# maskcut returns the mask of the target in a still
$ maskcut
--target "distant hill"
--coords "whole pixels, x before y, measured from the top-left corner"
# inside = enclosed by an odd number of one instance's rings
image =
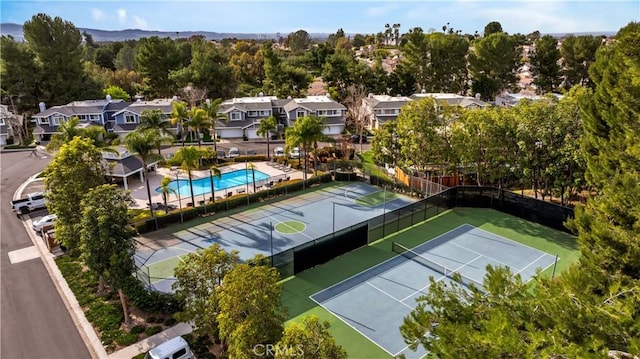
[[[203,36],[209,40],[220,40],[225,38],[252,39],[260,40],[271,39],[277,40],[278,36],[287,36],[287,34],[269,33],[224,33],[201,31],[171,32],[167,31],[153,31],[133,29],[119,30],[115,31],[80,28],[81,33],[85,31],[91,35],[96,42],[108,42],[128,40],[137,40],[141,38],[149,37],[153,36],[174,38],[178,37],[183,38],[188,38],[192,36]],[[24,40],[23,25],[10,23],[2,23],[0,26],[0,33],[3,35],[10,35],[18,41]],[[310,33],[310,37],[318,39],[326,39],[328,34],[317,33],[317,34]]]

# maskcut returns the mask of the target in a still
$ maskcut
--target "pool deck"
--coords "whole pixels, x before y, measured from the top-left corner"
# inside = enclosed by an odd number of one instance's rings
[[[165,177],[169,177],[175,180],[177,176],[171,172],[171,168],[159,168],[154,172],[148,172],[152,203],[163,203],[162,195],[154,190],[160,186],[161,180]],[[132,197],[135,203],[130,207],[135,208],[147,208],[148,197],[144,181],[141,182],[136,176],[131,176],[128,185]],[[293,170],[286,171],[282,169],[271,166],[268,161],[262,162],[253,162],[256,170],[264,173],[272,177],[281,177],[286,176],[292,179],[303,179],[303,174],[301,171]],[[182,195],[179,205],[178,195],[170,194],[167,203],[172,205],[186,207],[191,201],[191,197]],[[246,190],[247,186],[243,185],[241,186],[218,190],[216,189],[215,194],[216,198],[226,196],[227,192],[231,192],[235,195],[239,191]],[[233,164],[219,167],[220,171],[224,173],[239,170],[245,170],[245,163],[231,163]],[[208,178],[210,174],[208,170],[192,171],[192,179]],[[208,193],[207,194],[194,196],[196,201],[201,201],[209,198],[212,194]],[[186,171],[180,170],[177,178],[188,180],[188,176]],[[253,186],[249,185],[249,190],[253,191]]]

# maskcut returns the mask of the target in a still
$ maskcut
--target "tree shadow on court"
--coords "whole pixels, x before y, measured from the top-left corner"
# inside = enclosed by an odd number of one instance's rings
[[[318,306],[310,297],[310,296],[341,281],[368,269],[373,266],[396,255],[390,249],[390,243],[381,243],[375,246],[367,246],[348,253],[323,264],[306,271],[300,273],[284,282],[282,297],[283,304],[288,308],[288,319],[293,318],[310,310]]]

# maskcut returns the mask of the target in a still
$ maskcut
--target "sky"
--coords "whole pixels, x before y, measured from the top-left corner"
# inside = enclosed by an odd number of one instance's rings
[[[483,1],[479,0],[351,1],[326,0],[322,1],[303,0],[293,1],[242,0],[230,1],[210,0],[188,1],[152,0],[124,1],[66,1],[44,0],[36,1],[0,0],[0,22],[22,24],[38,13],[44,13],[52,17],[58,16],[80,28],[108,30],[139,29],[177,32],[182,31],[206,31],[226,33],[280,33],[284,35],[302,29],[310,33],[334,33],[341,28],[348,34],[372,34],[385,30],[385,24],[399,23],[401,34],[415,27],[421,27],[426,33],[430,28],[440,32],[445,24],[464,33],[482,32],[486,24],[492,21],[499,21],[506,32],[527,34],[537,30],[543,33],[576,33],[580,32],[617,31],[631,21],[640,21],[640,0],[600,0],[596,1],[538,0]]]

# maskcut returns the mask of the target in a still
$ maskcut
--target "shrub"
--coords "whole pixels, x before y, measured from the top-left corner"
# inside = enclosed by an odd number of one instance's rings
[[[164,325],[170,327],[176,324],[177,320],[175,318],[171,317],[172,318],[169,318],[164,321]]]
[[[146,328],[146,326],[144,325],[136,325],[130,329],[129,333],[133,334],[137,334],[136,335],[144,332]]]
[[[155,323],[160,324],[162,324],[164,322],[164,318],[160,317],[158,317],[157,319],[156,317]]]
[[[128,346],[133,344],[137,342],[139,337],[135,334],[123,332],[115,338],[115,342],[120,345],[123,346]]]
[[[148,317],[146,321],[148,322],[146,323],[154,323],[156,322],[156,318],[155,316],[151,316],[149,317]]]
[[[118,303],[107,303],[100,301],[96,301],[90,305],[85,314],[87,319],[95,325],[101,332],[105,332],[113,330],[118,330],[123,319],[123,314],[121,305]]]
[[[146,353],[141,353],[137,355],[132,358],[133,359],[144,359],[146,355]]]
[[[162,327],[160,326],[154,326],[150,327],[145,330],[145,334],[148,336],[151,336],[156,334],[162,331]]]

